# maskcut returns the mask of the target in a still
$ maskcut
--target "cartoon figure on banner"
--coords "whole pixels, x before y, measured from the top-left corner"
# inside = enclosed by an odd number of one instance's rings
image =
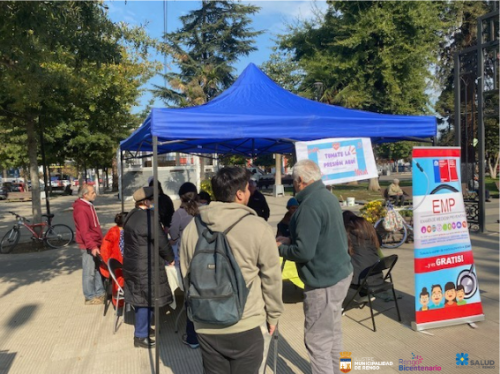
[[[457,304],[458,306],[467,304],[467,301],[463,299],[465,299],[465,293],[464,286],[462,285],[458,285],[456,289],[457,297],[456,295],[457,300]]]
[[[431,295],[432,303],[429,307],[429,309],[434,309],[443,308],[443,303],[442,299],[443,299],[442,287],[439,285],[432,285],[431,290]]]
[[[344,373],[347,373],[351,371],[352,367],[352,365],[351,352],[340,352],[340,371]]]
[[[445,285],[445,298],[446,302],[444,306],[445,308],[448,307],[452,307],[457,305],[456,300],[456,295],[455,284],[452,282],[447,282]]]
[[[426,287],[423,287],[421,292],[420,295],[420,303],[422,306],[420,309],[420,311],[425,311],[429,310],[429,295],[428,291]]]

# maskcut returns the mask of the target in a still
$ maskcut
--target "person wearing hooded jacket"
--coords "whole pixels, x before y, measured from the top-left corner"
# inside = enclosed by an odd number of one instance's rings
[[[141,187],[132,195],[137,205],[126,217],[123,228],[124,234],[123,271],[125,282],[125,301],[135,307],[135,322],[134,343],[135,347],[149,348],[155,346],[155,341],[148,337],[154,333],[151,329],[152,308],[154,304],[153,298],[155,293],[154,274],[154,257],[153,225],[156,225],[159,236],[159,250],[160,260],[158,264],[159,276],[159,308],[172,302],[173,296],[169,286],[165,268],[165,262],[172,263],[174,259],[173,252],[166,235],[161,228],[160,222],[154,222],[153,207],[153,187]]]
[[[236,324],[226,327],[193,321],[202,352],[204,374],[251,374],[262,373],[265,367],[270,340],[283,309],[281,271],[279,257],[276,250],[274,234],[270,226],[256,215],[255,211],[247,206],[250,195],[248,184],[250,175],[245,169],[234,167],[224,167],[211,180],[213,191],[216,201],[199,208],[201,219],[211,231],[222,232],[241,219],[228,233],[226,237],[249,291],[241,319]],[[188,272],[198,240],[198,232],[194,219],[183,231],[180,249],[180,263],[186,289]]]
[[[73,216],[76,232],[76,241],[79,247],[82,251],[82,280],[83,292],[85,299],[85,305],[96,305],[103,304],[106,296],[101,276],[97,264],[97,257],[100,253],[100,248],[103,238],[100,225],[93,203],[96,197],[94,187],[86,184],[84,184],[79,192],[79,197],[73,204]]]

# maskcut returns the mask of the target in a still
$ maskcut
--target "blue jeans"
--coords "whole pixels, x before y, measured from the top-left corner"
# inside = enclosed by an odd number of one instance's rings
[[[135,329],[134,336],[138,338],[145,338],[149,336],[149,332],[151,324],[151,321],[153,317],[153,308],[145,307],[139,307],[135,306]]]
[[[82,270],[83,268],[82,277],[83,293],[86,300],[91,300],[97,297],[102,296],[105,292],[102,281],[101,275],[97,268],[94,258],[92,255],[90,250],[82,250]]]

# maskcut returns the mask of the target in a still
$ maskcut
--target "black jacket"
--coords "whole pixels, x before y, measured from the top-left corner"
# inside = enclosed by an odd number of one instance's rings
[[[171,223],[172,217],[175,211],[173,203],[170,197],[162,192],[159,195],[159,209],[160,221],[164,227],[170,227]]]
[[[136,208],[128,214],[124,223],[124,242],[123,265],[123,273],[125,281],[125,301],[135,306],[144,307],[148,306],[149,299],[151,298],[151,306],[154,306],[154,262],[153,221],[153,210],[144,210]],[[172,302],[173,298],[168,282],[165,267],[165,260],[171,263],[174,259],[174,255],[166,235],[158,222],[157,226],[159,231],[159,250],[160,260],[158,265],[159,271],[159,306],[163,306]]]
[[[256,212],[258,216],[263,218],[267,221],[270,215],[270,210],[266,200],[264,196],[261,192],[257,191],[255,191],[253,195],[249,198],[248,206]]]

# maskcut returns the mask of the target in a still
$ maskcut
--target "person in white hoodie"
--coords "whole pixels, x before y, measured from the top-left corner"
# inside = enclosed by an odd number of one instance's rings
[[[245,169],[234,167],[227,167],[220,170],[211,180],[212,188],[216,201],[199,209],[201,219],[211,231],[222,232],[244,217],[227,233],[227,241],[240,268],[249,292],[242,317],[236,324],[226,327],[194,322],[202,353],[204,374],[256,374],[264,371],[269,343],[283,309],[281,270],[274,234],[270,226],[246,205],[250,196],[248,185],[250,175]],[[179,254],[182,275],[187,274],[198,239],[197,225],[194,220],[184,229]]]

